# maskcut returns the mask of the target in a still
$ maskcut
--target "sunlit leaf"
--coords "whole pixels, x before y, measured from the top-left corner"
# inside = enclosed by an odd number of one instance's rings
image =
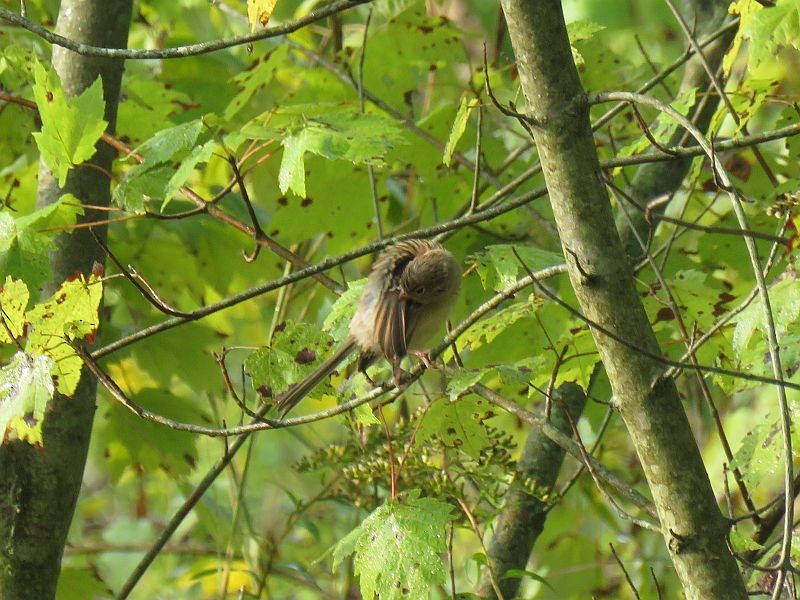
[[[490,314],[470,327],[458,340],[459,347],[463,349],[475,349],[484,344],[491,343],[498,335],[521,319],[532,314],[541,301],[532,295],[528,299],[511,304]]]
[[[41,426],[47,404],[53,396],[55,390],[52,377],[54,362],[49,356],[38,356],[34,357],[18,351],[9,364],[0,369],[0,434],[8,435],[9,425],[19,439],[26,439],[32,444],[42,444]]]
[[[86,340],[93,341],[99,324],[98,310],[104,289],[94,274],[87,282],[81,275],[74,279],[63,283],[51,298],[34,306],[27,312],[27,319],[30,325],[26,350],[37,355],[46,355],[54,359],[53,376],[58,392],[69,396],[74,392],[80,377],[80,373],[83,363],[69,344],[70,340]]]
[[[417,599],[428,598],[429,590],[444,581],[445,573],[440,554],[445,551],[445,526],[453,519],[451,506],[431,498],[421,498],[419,491],[414,490],[379,507],[356,528],[336,545],[333,554],[333,569],[337,568],[344,558],[354,553],[354,571],[359,577],[362,596],[367,600],[371,600],[377,596],[384,600]]]
[[[25,311],[29,297],[28,289],[24,282],[8,276],[0,289],[0,317],[5,325],[0,328],[0,343],[10,343],[22,336],[25,329]],[[9,332],[13,338],[9,336]]]
[[[8,276],[23,280],[32,288],[37,288],[51,277],[51,268],[49,254],[53,247],[52,239],[28,227],[20,227],[12,216],[3,210],[0,214],[0,277],[4,278]]]
[[[344,340],[347,334],[349,328],[349,324],[355,311],[367,280],[366,278],[348,283],[348,289],[339,296],[328,313],[323,323],[324,329],[332,335],[336,340]]]
[[[248,21],[252,31],[256,31],[260,27],[265,27],[268,23],[278,0],[247,0],[247,5]]]
[[[67,98],[54,71],[47,71],[40,63],[36,63],[34,94],[42,121],[42,131],[33,135],[45,161],[58,179],[60,186],[64,186],[69,169],[84,162],[94,155],[96,143],[105,130],[107,123],[103,118],[105,107],[102,90],[102,83],[99,77],[81,94],[73,98]]]
[[[521,245],[491,245],[475,255],[474,260],[477,267],[477,271],[485,288],[500,291],[512,285],[522,276],[527,275],[527,270],[534,271],[553,266],[563,264],[563,257],[554,253],[531,246]],[[522,261],[514,254],[515,249]]]

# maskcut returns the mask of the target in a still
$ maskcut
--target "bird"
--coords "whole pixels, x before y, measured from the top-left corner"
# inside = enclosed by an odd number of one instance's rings
[[[416,354],[427,368],[432,366],[424,348],[440,329],[457,299],[460,291],[461,270],[453,255],[437,242],[420,239],[407,239],[398,242],[386,249],[374,264],[349,327],[348,337],[336,351],[308,375],[277,398],[275,404],[283,417],[292,409],[343,360],[353,352],[359,351],[358,370],[366,375],[366,368],[382,356],[392,365],[394,384],[402,386],[404,373],[399,364],[408,353]]]

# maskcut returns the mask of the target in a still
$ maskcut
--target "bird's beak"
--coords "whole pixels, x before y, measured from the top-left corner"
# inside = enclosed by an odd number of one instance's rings
[[[406,302],[410,299],[409,295],[404,291],[401,290],[398,295],[398,301]]]

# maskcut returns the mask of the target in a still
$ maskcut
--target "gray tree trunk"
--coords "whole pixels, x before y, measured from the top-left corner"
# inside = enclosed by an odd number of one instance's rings
[[[532,428],[528,435],[515,471],[515,479],[504,500],[502,511],[494,525],[494,532],[488,551],[489,567],[497,580],[503,597],[511,599],[517,595],[522,579],[502,577],[508,570],[526,568],[533,546],[544,528],[546,517],[552,504],[545,499],[551,494],[564,460],[565,452],[538,428]],[[565,384],[554,393],[564,402],[573,421],[579,419],[587,399],[582,389],[574,384]],[[570,422],[560,403],[554,403],[550,423],[565,435],[573,437]],[[490,578],[484,573],[479,588],[479,596],[487,598],[497,597]]]
[[[588,105],[572,57],[560,2],[553,0],[502,0],[529,114],[535,123],[534,134],[569,272],[582,312],[592,321],[638,349],[623,344],[593,328],[594,338],[613,390],[616,403],[630,433],[657,508],[666,544],[687,599],[743,600],[748,597],[738,567],[725,542],[727,524],[719,511],[704,465],[673,382],[660,379],[665,366],[650,356],[660,356],[660,349],[635,288],[632,271],[614,224],[609,198],[599,180],[599,165],[589,121]]]
[[[66,538],[78,498],[89,442],[95,408],[96,381],[85,373],[73,398],[56,395],[49,404],[43,423],[43,449],[36,449],[25,442],[13,441],[0,446],[0,558],[0,598],[19,600],[43,600],[54,597]],[[61,4],[56,32],[68,38],[98,46],[126,47],[133,0],[64,0]],[[120,85],[124,65],[122,61],[85,57],[54,47],[53,62],[67,95],[78,94],[102,76],[109,132],[114,130]],[[108,205],[110,197],[110,180],[97,169],[78,168],[71,172],[63,190],[45,167],[40,167],[38,205],[48,205],[68,191],[86,203]],[[79,230],[69,235],[63,234],[57,239],[57,248],[51,258],[54,269],[53,288],[75,272],[89,273],[95,261],[104,263],[103,254],[86,230]],[[100,141],[97,153],[90,161],[109,171],[115,152]],[[105,215],[88,211],[83,220],[97,220]],[[105,236],[105,228],[97,230]]]

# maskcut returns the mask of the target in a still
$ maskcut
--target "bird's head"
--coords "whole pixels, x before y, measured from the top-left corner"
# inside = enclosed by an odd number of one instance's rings
[[[400,299],[422,305],[431,305],[448,304],[452,302],[460,291],[461,273],[459,266],[451,253],[443,248],[436,248],[428,251],[416,257],[408,263],[400,278]]]

